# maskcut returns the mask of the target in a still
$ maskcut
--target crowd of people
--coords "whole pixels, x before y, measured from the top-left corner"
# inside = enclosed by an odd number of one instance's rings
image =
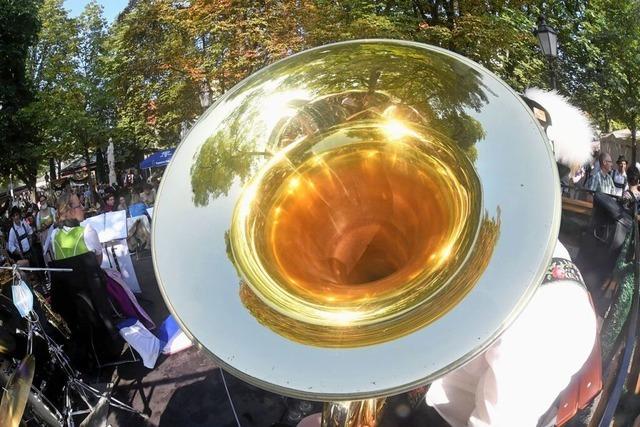
[[[146,209],[155,203],[155,189],[147,183],[140,185],[124,186],[118,189],[113,186],[99,186],[95,189],[68,186],[60,191],[48,191],[37,194],[37,204],[22,195],[4,203],[0,208],[0,218],[4,219],[0,233],[0,265],[17,264],[24,267],[54,267],[61,262],[79,263],[88,267],[73,267],[69,273],[77,283],[83,283],[92,289],[90,308],[99,319],[106,319],[107,336],[111,337],[113,326],[122,331],[118,322],[131,320],[143,323],[136,327],[137,332],[122,337],[142,355],[145,365],[154,366],[147,359],[155,361],[157,350],[151,358],[134,342],[144,328],[154,329],[155,325],[149,316],[139,304],[123,275],[114,256],[114,266],[109,262],[103,263],[103,256],[108,256],[96,230],[90,223],[83,221],[90,215],[112,212],[117,210],[114,200],[118,197],[121,201],[119,208],[127,212],[128,217],[139,213],[147,215]],[[47,274],[42,271],[23,273],[31,285],[41,290],[45,301],[50,301],[54,309],[60,308],[60,295],[70,290],[57,284],[58,304],[55,298],[56,284],[53,273]],[[87,349],[89,343],[93,344],[93,336],[83,335],[83,326],[67,320],[75,338],[73,344],[76,348]],[[77,362],[87,359],[83,352],[79,352]],[[1,291],[9,292],[8,286]],[[92,271],[86,274],[87,268]]]
[[[68,187],[61,191],[49,189],[36,194],[36,203],[28,189],[22,192],[12,199],[8,198],[0,207],[0,264],[11,263],[18,263],[22,265],[42,266],[53,241],[55,230],[64,229],[64,221],[70,217],[77,217],[82,213],[82,218],[115,211],[126,211],[127,217],[149,216],[146,210],[154,205],[156,198],[156,185],[133,178],[137,175],[128,172],[123,178],[123,185],[110,185],[100,184],[93,187],[88,185],[72,187]]]
[[[596,155],[593,163],[582,167],[573,175],[571,182],[574,189],[583,189],[594,193],[599,192],[627,199],[634,195],[636,199],[640,197],[640,165],[629,165],[625,157],[621,155],[618,157],[614,165],[611,154],[603,152]]]

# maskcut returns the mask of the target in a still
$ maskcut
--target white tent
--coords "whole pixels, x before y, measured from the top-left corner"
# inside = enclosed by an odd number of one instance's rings
[[[613,132],[601,135],[600,142],[601,152],[609,153],[614,161],[622,154],[629,162],[632,156],[631,133],[630,129],[623,129],[621,130],[617,130]],[[636,137],[640,137],[640,132],[638,132]]]

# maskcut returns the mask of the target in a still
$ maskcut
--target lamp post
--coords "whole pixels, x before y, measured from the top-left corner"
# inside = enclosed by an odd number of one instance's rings
[[[557,56],[557,31],[546,23],[544,16],[540,16],[538,20],[538,27],[532,32],[538,39],[539,44],[549,63],[550,67],[552,89],[556,89],[556,82],[554,70],[554,61]]]

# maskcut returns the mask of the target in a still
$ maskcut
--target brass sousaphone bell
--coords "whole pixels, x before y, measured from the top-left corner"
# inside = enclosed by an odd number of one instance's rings
[[[153,253],[155,269],[165,300],[187,334],[211,353],[219,365],[245,381],[274,392],[309,400],[350,401],[399,393],[434,380],[480,353],[499,336],[526,304],[540,282],[555,245],[560,220],[560,196],[553,153],[528,106],[505,83],[479,65],[451,52],[418,43],[384,40],[364,40],[329,45],[302,52],[262,69],[234,87],[204,114],[181,143],[165,173],[154,214]]]

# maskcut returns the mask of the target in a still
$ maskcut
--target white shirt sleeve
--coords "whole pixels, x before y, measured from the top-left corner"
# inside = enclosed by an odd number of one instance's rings
[[[18,249],[18,245],[17,238],[13,225],[12,226],[9,232],[9,236],[7,244],[7,248],[10,253],[15,253]]]
[[[593,347],[597,331],[595,315],[584,286],[572,281],[566,280],[553,282],[538,289],[527,306],[514,322],[488,350],[466,365],[451,372],[433,383],[427,395],[427,403],[432,406],[454,427],[536,427],[539,418],[547,410],[588,358]],[[558,240],[553,257],[570,259],[567,249]]]
[[[102,253],[102,246],[99,240],[99,236],[95,229],[93,229],[89,223],[84,228],[84,240],[86,245],[89,250],[93,252],[97,255]]]
[[[58,229],[51,227],[51,231],[44,242],[44,246],[42,247],[42,251],[44,254],[44,258],[45,262],[49,263],[49,261],[54,261],[53,244],[53,239],[58,231]]]
[[[570,382],[572,376],[580,369],[591,353],[597,332],[596,319],[587,291],[577,281],[557,281],[539,288],[526,308],[495,344],[483,355],[489,367],[480,378],[477,386],[475,407],[468,421],[468,426],[478,427],[493,426],[535,426],[538,420]],[[571,259],[565,247],[558,240],[553,256],[558,258]]]
[[[594,343],[596,331],[596,320],[586,291],[574,282],[564,281],[541,287],[536,293],[527,307],[514,323],[484,355],[489,367],[480,379],[476,393],[476,403],[467,425],[476,427],[495,426],[502,427],[519,426],[536,426],[539,418],[552,404],[559,394],[569,383],[573,374],[579,370],[590,354]]]

